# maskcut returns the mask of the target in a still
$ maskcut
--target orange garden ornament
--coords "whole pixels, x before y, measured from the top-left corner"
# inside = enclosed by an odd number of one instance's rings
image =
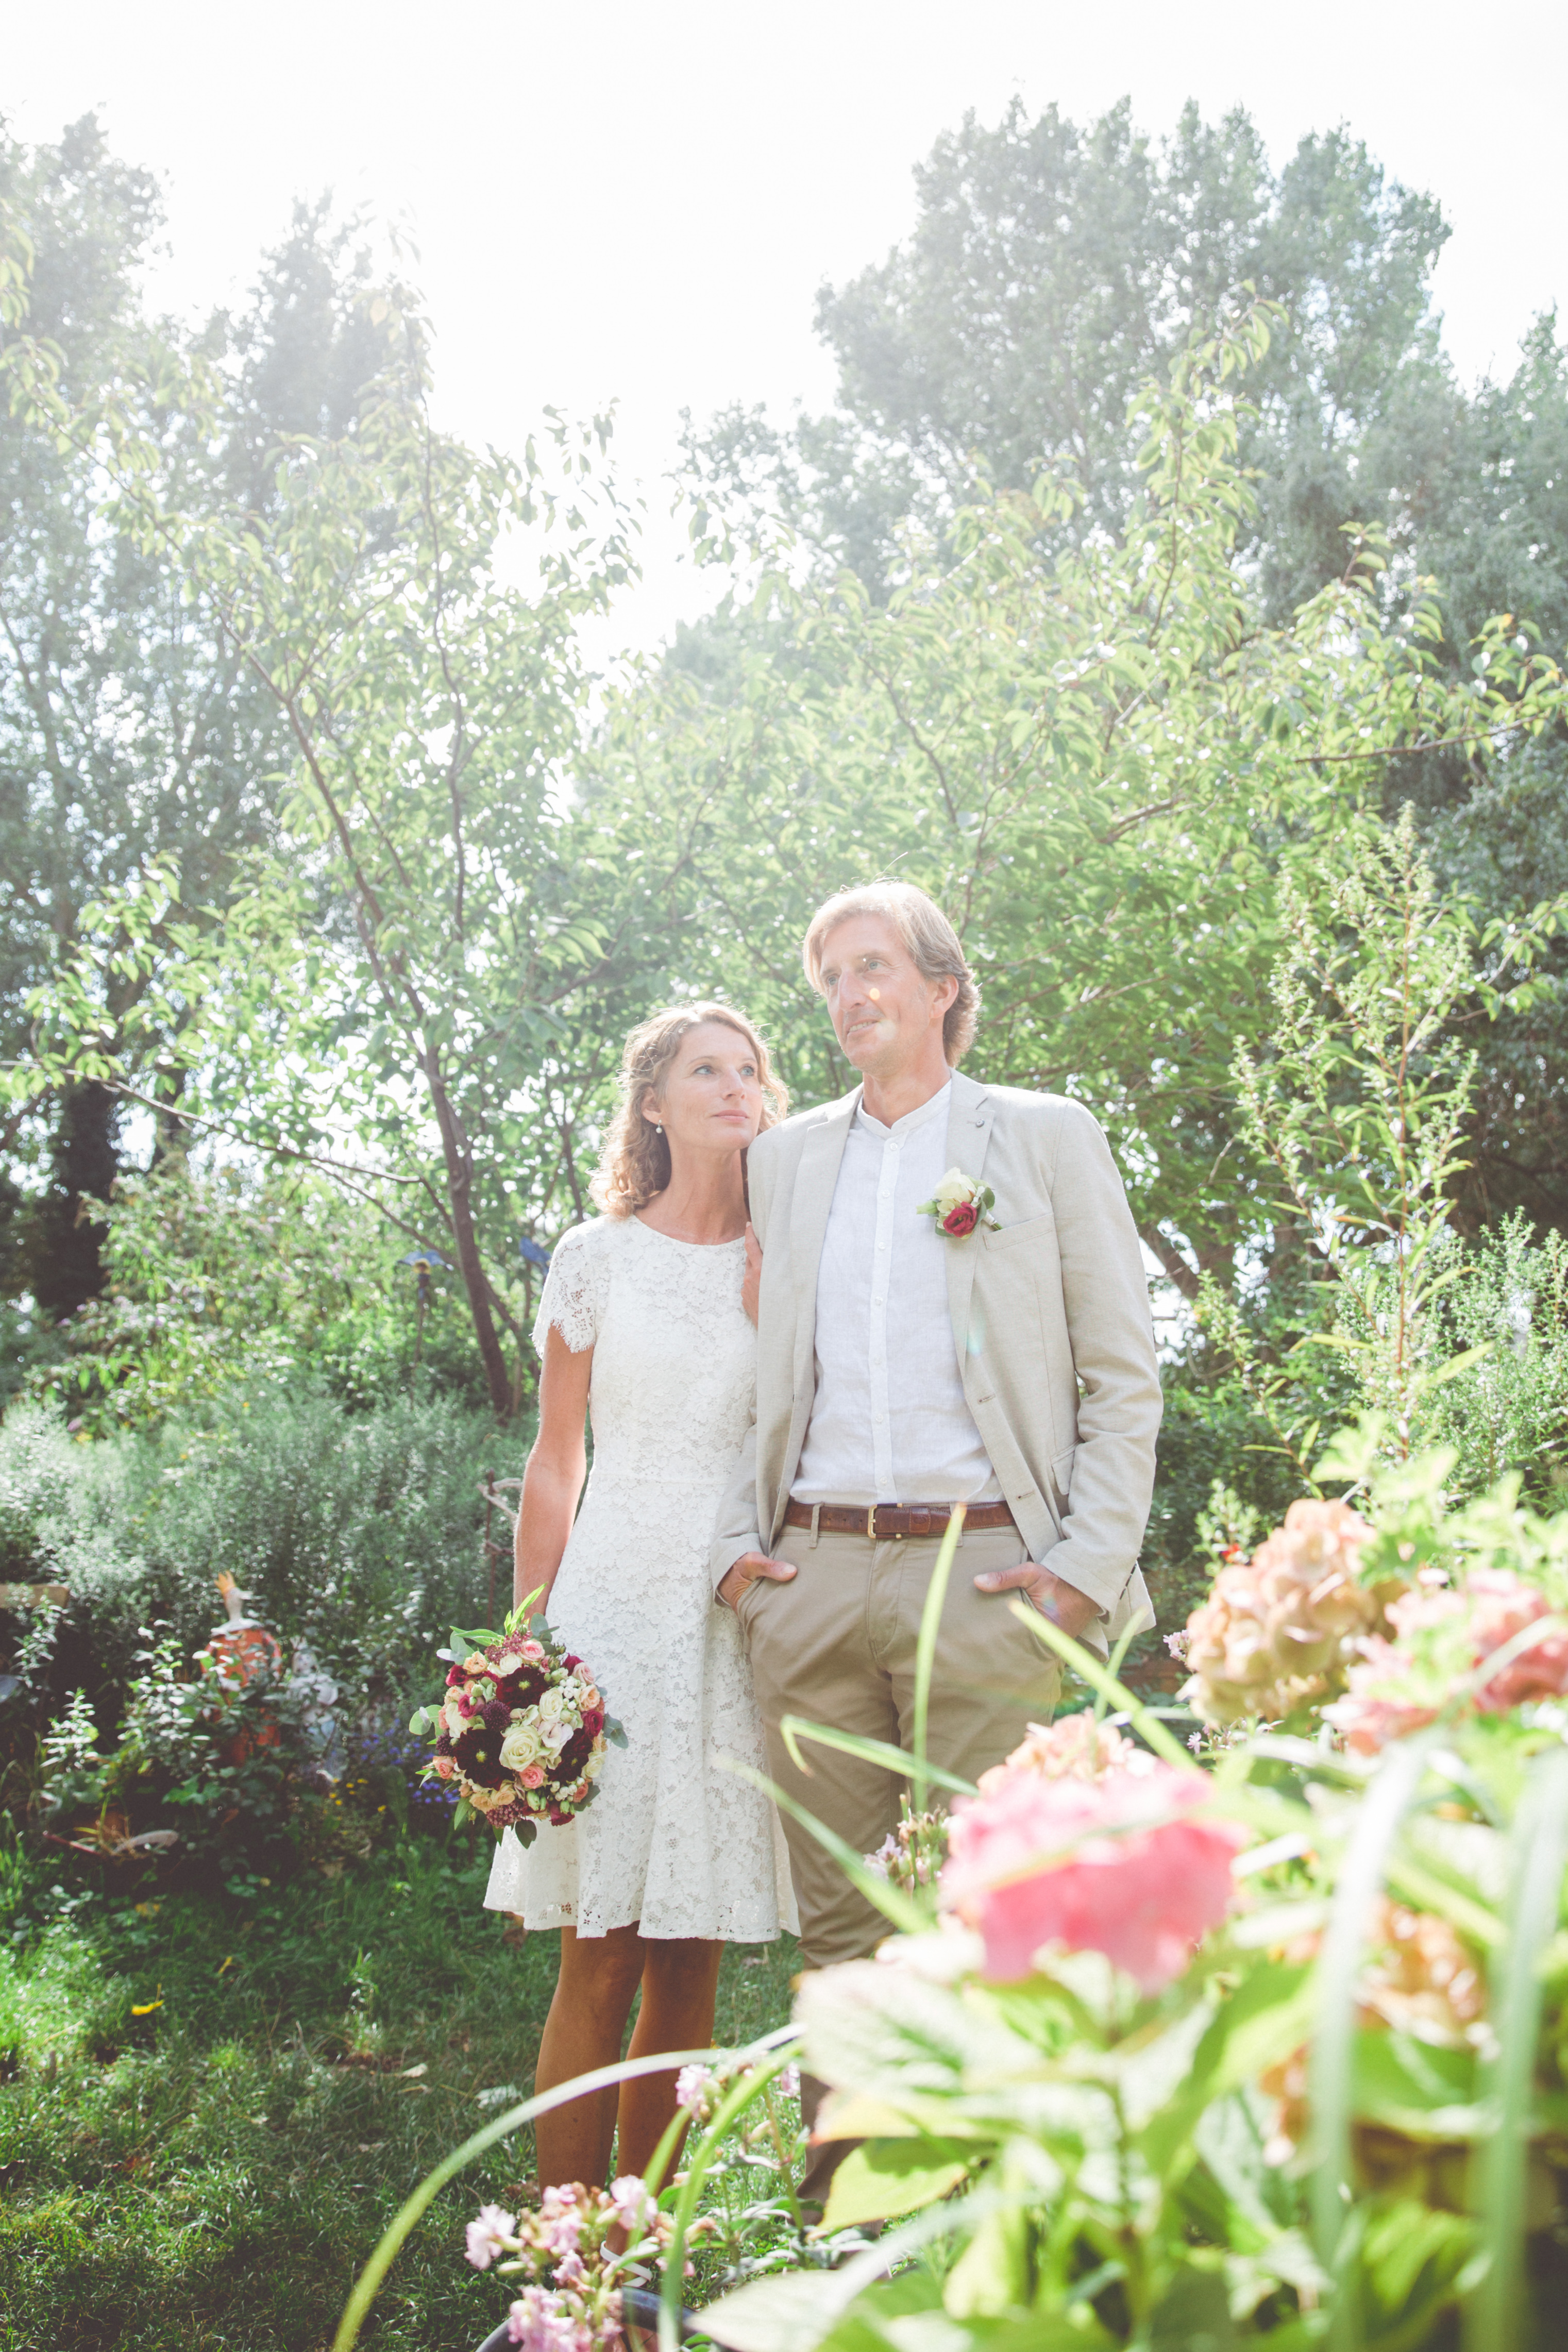
[[[194,1659],[200,1669],[215,1676],[230,1699],[254,1680],[279,1677],[283,1664],[283,1652],[276,1636],[257,1620],[244,1613],[246,1597],[232,1576],[224,1571],[215,1580],[227,1612],[225,1622],[216,1628]],[[236,1733],[231,1760],[242,1763],[254,1747],[274,1747],[280,1737],[277,1724],[264,1717]]]

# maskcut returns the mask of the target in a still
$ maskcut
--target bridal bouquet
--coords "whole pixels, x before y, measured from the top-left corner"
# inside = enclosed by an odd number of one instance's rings
[[[542,1614],[528,1615],[536,1594],[508,1614],[502,1632],[453,1630],[450,1647],[436,1654],[450,1663],[444,1702],[416,1710],[409,1727],[414,1736],[434,1736],[434,1750],[423,1776],[455,1782],[460,1800],[454,1820],[460,1824],[478,1815],[498,1834],[510,1826],[524,1844],[531,1843],[539,1822],[560,1826],[580,1812],[594,1797],[607,1742],[625,1747],[624,1730],[606,1712],[603,1698],[583,1660],[562,1648]]]

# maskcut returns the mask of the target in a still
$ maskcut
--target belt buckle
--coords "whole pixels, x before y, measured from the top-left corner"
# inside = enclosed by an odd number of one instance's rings
[[[866,1521],[866,1534],[868,1538],[873,1542],[877,1540],[875,1523],[877,1506],[873,1504],[867,1507]]]

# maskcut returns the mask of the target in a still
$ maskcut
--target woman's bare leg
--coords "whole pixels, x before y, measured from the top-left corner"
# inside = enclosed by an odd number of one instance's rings
[[[536,2092],[543,2092],[580,2074],[619,2062],[625,2027],[645,1966],[646,1948],[634,1925],[595,1937],[580,1937],[572,1927],[562,1927],[559,1972],[542,2040],[535,2083]],[[575,2180],[592,2187],[605,2183],[616,2124],[617,2093],[613,2085],[539,2117],[535,2126],[540,2186],[557,2186]]]
[[[661,2052],[706,2048],[711,2044],[722,1943],[706,1940],[651,1938],[643,1943],[642,2004],[628,2054],[640,2057]],[[675,2070],[631,2080],[621,2086],[618,2109],[617,2169],[620,2173],[643,2175],[674,2110]]]

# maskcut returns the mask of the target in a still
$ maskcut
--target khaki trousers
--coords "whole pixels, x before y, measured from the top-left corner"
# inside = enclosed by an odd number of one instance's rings
[[[912,1748],[917,1638],[938,1539],[883,1540],[786,1528],[775,1550],[799,1570],[788,1583],[758,1578],[739,1597],[739,1614],[767,1737],[769,1769],[776,1784],[861,1853],[873,1853],[897,1823],[902,1783],[894,1773],[802,1740],[809,1775],[793,1765],[778,1730],[788,1714],[904,1748]],[[1007,1528],[961,1537],[946,1594],[930,1692],[927,1748],[929,1759],[973,1781],[1019,1745],[1030,1722],[1047,1722],[1058,1698],[1060,1674],[1054,1657],[1010,1612],[1017,1592],[981,1594],[972,1583],[975,1574],[1016,1565],[1029,1556],[1017,1529]],[[868,1955],[891,1929],[806,1829],[787,1814],[784,1822],[800,1916],[802,1961],[815,1969]]]

